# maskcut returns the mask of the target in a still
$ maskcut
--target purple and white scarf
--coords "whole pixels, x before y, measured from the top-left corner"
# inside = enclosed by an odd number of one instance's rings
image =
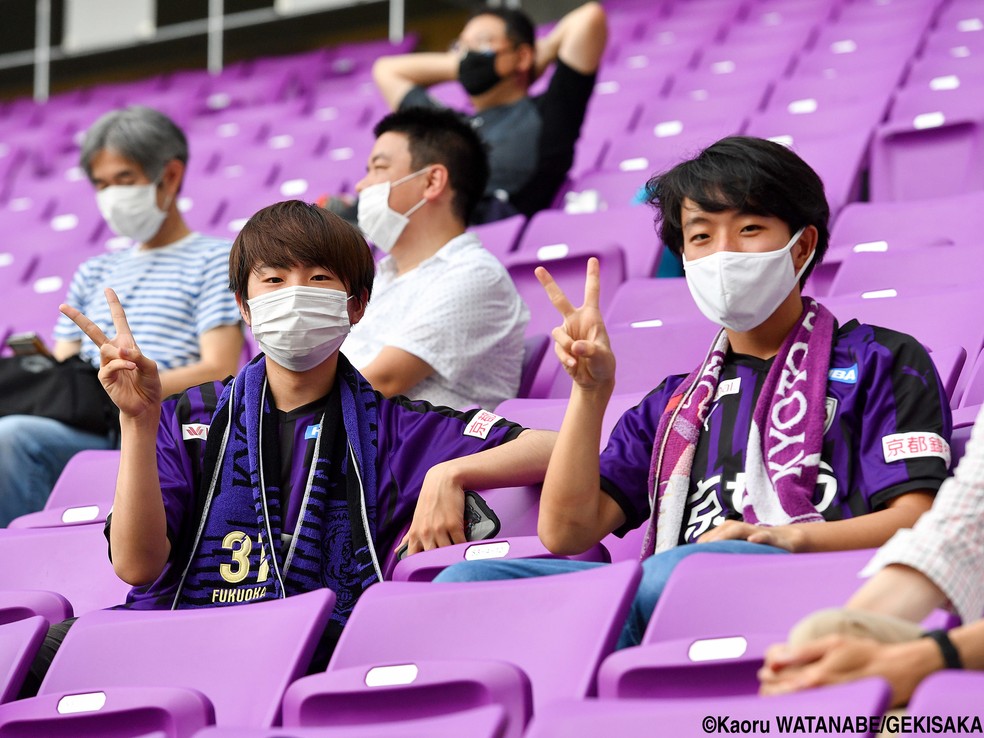
[[[771,526],[824,520],[812,502],[818,474],[824,430],[826,389],[835,321],[831,313],[811,298],[803,298],[803,315],[783,343],[765,379],[753,413],[745,459],[746,486],[740,510],[746,523]],[[691,469],[701,428],[715,397],[728,346],[727,333],[721,329],[702,364],[682,381],[670,398],[657,426],[649,479],[651,514],[641,553],[642,558],[678,545],[690,484]]]

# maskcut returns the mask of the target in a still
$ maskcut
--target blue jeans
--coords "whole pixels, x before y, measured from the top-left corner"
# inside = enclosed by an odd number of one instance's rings
[[[649,557],[642,562],[643,574],[617,645],[619,649],[640,644],[648,622],[672,572],[679,561],[693,554],[707,553],[779,554],[788,552],[780,548],[738,540],[725,540],[707,543],[682,545]],[[581,571],[606,564],[562,559],[513,559],[509,560],[485,560],[461,562],[442,571],[436,578],[436,582],[466,582],[528,578]]]
[[[111,448],[110,438],[79,430],[48,418],[23,415],[0,416],[0,526],[6,526],[13,518],[42,509],[58,477],[71,457],[81,450]]]

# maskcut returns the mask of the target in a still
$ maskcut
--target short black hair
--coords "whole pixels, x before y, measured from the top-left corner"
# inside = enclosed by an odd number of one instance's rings
[[[816,226],[818,237],[814,257],[799,282],[803,285],[815,266],[820,263],[828,247],[830,211],[821,179],[807,163],[788,147],[772,141],[753,137],[733,136],[722,139],[703,150],[695,157],[651,178],[646,186],[647,200],[656,210],[660,237],[664,244],[679,256],[683,252],[682,207],[683,199],[690,199],[706,212],[733,210],[778,218],[788,225],[791,234],[808,225]]]
[[[452,203],[455,213],[467,225],[485,191],[489,177],[489,165],[486,147],[470,124],[458,113],[451,110],[419,107],[400,110],[386,116],[377,123],[373,131],[376,138],[387,132],[399,133],[407,136],[412,166],[416,171],[430,164],[440,163],[447,168],[451,188],[454,193]]]
[[[273,204],[258,211],[245,224],[232,245],[229,261],[230,288],[244,305],[249,297],[247,290],[249,275],[262,267],[287,268],[298,266],[320,266],[332,272],[361,303],[371,295],[375,269],[370,249],[360,231],[342,218],[317,205],[292,200]]]
[[[521,10],[509,8],[483,8],[476,11],[470,16],[469,21],[477,17],[489,15],[499,18],[504,22],[507,37],[514,46],[523,45],[535,46],[535,28],[531,19]]]

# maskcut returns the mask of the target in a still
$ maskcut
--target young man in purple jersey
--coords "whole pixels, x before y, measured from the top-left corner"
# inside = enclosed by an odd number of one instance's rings
[[[125,605],[138,610],[213,607],[280,598],[322,587],[332,588],[338,598],[319,657],[326,656],[361,593],[382,577],[384,557],[403,542],[411,553],[464,541],[464,491],[542,480],[554,439],[552,433],[527,430],[483,410],[463,412],[377,393],[337,350],[353,324],[359,321],[372,292],[373,260],[363,238],[352,225],[316,206],[290,200],[258,211],[244,226],[230,253],[230,285],[263,353],[229,380],[205,384],[164,399],[156,365],[135,344],[116,294],[106,290],[117,334],[111,341],[83,315],[69,306],[61,307],[100,348],[102,385],[120,410],[122,443],[120,468],[111,519],[106,521],[113,565],[120,578],[134,586]],[[402,541],[398,535],[413,521]]]
[[[649,182],[650,202],[656,207],[663,243],[682,256],[691,293],[704,315],[722,327],[701,366],[689,375],[669,377],[620,420],[599,460],[601,421],[615,383],[615,362],[598,305],[598,263],[589,262],[583,306],[574,308],[544,268],[537,274],[564,320],[554,332],[556,352],[575,385],[544,483],[539,514],[539,535],[549,550],[566,555],[586,550],[612,531],[619,535],[647,523],[642,553],[644,574],[619,646],[639,643],[668,576],[679,559],[697,552],[781,553],[875,547],[901,528],[910,527],[929,506],[948,469],[950,420],[946,397],[925,349],[909,335],[852,321],[840,326],[822,305],[801,295],[801,287],[827,247],[829,210],[818,175],[790,149],[761,139],[732,136]],[[466,563],[446,569],[439,581],[524,577],[576,570],[592,564],[559,560]]]

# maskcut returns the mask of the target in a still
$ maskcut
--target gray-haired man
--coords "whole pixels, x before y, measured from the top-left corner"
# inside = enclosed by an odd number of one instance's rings
[[[136,106],[106,114],[89,129],[82,146],[81,164],[95,187],[99,209],[113,231],[134,241],[133,249],[99,255],[83,263],[75,273],[65,302],[84,312],[106,331],[113,325],[103,294],[111,286],[126,306],[132,330],[146,354],[157,362],[165,396],[206,381],[222,379],[236,371],[243,345],[238,308],[227,284],[229,242],[191,232],[176,204],[189,157],[185,134],[168,118],[155,110]],[[0,418],[0,526],[17,516],[41,509],[63,467],[77,451],[112,447],[114,434],[91,433],[45,417],[12,415]],[[67,318],[61,317],[56,325],[54,355],[59,362],[87,362],[94,376],[99,366],[99,349]]]

